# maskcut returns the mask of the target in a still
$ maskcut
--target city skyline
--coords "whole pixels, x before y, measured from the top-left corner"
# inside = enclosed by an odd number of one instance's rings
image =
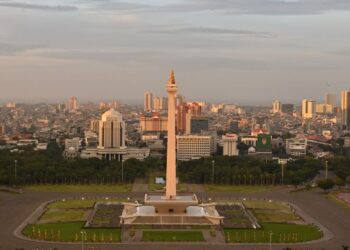
[[[0,28],[0,84],[3,88],[0,94],[0,100],[29,101],[41,101],[62,100],[75,95],[81,100],[118,99],[125,101],[131,100],[141,102],[143,93],[149,89],[156,95],[164,95],[164,90],[159,87],[167,77],[167,72],[172,68],[176,69],[178,83],[188,99],[194,100],[221,101],[253,105],[268,104],[277,98],[286,103],[299,103],[302,98],[322,100],[325,93],[337,93],[348,88],[347,66],[350,61],[348,45],[350,41],[350,31],[342,27],[349,22],[350,2],[325,0],[321,4],[311,0],[293,1],[240,1],[226,1],[219,3],[208,1],[160,1],[154,0],[143,3],[139,1],[77,1],[57,0],[48,2],[41,0],[0,1],[0,21],[7,24]]]

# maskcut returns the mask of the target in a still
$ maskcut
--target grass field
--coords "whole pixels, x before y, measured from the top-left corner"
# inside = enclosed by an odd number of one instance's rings
[[[246,193],[250,193],[261,192],[270,191],[277,188],[274,186],[261,186],[241,185],[205,185],[204,187],[206,192],[233,192]]]
[[[108,202],[112,201],[113,202],[119,202],[126,201],[126,199],[108,198],[108,200],[104,198],[96,199],[88,199],[90,198],[82,200],[83,199],[69,200],[71,199],[57,201],[57,202],[50,203],[48,206],[48,208],[59,208],[63,209],[72,208],[92,208],[97,201],[105,202],[109,201]]]
[[[243,202],[244,206],[249,209],[261,209],[278,210],[290,210],[289,206],[285,203],[277,201],[258,200],[246,200],[244,201]]]
[[[31,191],[44,192],[130,192],[132,189],[132,185],[130,184],[106,185],[91,184],[85,185],[75,185],[61,184],[57,185],[53,184],[43,184],[41,185],[31,185],[25,186],[25,190]]]
[[[67,222],[82,221],[87,219],[88,215],[91,210],[81,209],[48,209],[40,218],[39,223],[43,223],[62,222]]]
[[[323,233],[313,226],[309,225],[282,224],[275,223],[262,223],[262,229],[224,229],[226,240],[226,242],[233,243],[243,242],[244,243],[269,243],[269,232],[272,232],[272,243],[285,243],[302,242],[314,240],[321,238],[323,235]]]
[[[258,221],[265,222],[269,222],[280,223],[291,222],[300,221],[300,218],[291,212],[289,211],[283,212],[285,211],[276,211],[258,210],[254,210],[254,214]]]
[[[83,229],[84,222],[71,222],[69,223],[56,223],[33,225],[28,225],[23,231],[24,235],[30,238],[52,241],[61,241],[68,242],[81,241],[82,237],[81,235],[81,231],[86,232],[86,237],[84,233],[84,242],[120,242],[121,233],[120,229]]]
[[[143,234],[142,241],[157,241],[176,242],[195,242],[204,241],[204,238],[201,231],[143,231]]]

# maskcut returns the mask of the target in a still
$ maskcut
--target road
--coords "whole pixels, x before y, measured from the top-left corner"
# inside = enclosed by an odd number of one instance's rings
[[[198,194],[199,197],[207,198],[211,197],[214,200],[242,197],[262,198],[279,200],[291,202],[299,207],[306,213],[313,217],[332,232],[335,236],[331,240],[309,244],[292,245],[293,249],[319,249],[330,250],[341,249],[341,245],[350,245],[350,209],[343,208],[334,202],[327,199],[321,191],[306,191],[290,193],[282,189],[261,193],[252,194],[232,193],[213,193],[209,195],[204,193]],[[25,192],[22,194],[15,194],[0,192],[0,249],[11,250],[22,248],[26,250],[39,249],[48,250],[52,248],[72,250],[81,249],[81,244],[47,243],[24,240],[15,237],[13,233],[16,228],[42,203],[49,200],[75,196],[77,197],[100,196],[138,197],[142,201],[143,193],[95,193],[63,193],[41,192]],[[148,250],[167,249],[165,250],[192,249],[210,250],[227,249],[268,249],[268,245],[234,245],[224,244],[220,245],[207,243],[142,243],[122,244],[93,244],[85,245],[83,249],[91,249],[110,250],[114,249],[141,250]],[[283,249],[284,245],[273,245],[272,250]]]

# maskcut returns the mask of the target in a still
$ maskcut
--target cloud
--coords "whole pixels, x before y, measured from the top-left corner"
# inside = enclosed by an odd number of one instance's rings
[[[62,5],[49,5],[35,4],[20,2],[11,2],[5,1],[7,2],[1,2],[0,0],[0,7],[8,7],[12,8],[29,9],[39,10],[58,11],[73,11],[78,9],[78,8],[74,6]]]
[[[36,49],[45,47],[47,46],[36,44],[30,44],[20,43],[2,42],[0,40],[0,56],[8,56],[26,52],[27,51],[34,49]]]
[[[325,12],[336,10],[337,11],[350,11],[350,1],[346,0],[292,0],[222,0],[218,1],[206,0],[187,0],[172,4],[166,4],[158,7],[158,11],[181,12],[217,11],[228,14],[247,14],[270,15],[302,15],[321,14]]]
[[[203,34],[224,35],[233,35],[244,36],[263,37],[269,37],[273,36],[271,34],[267,32],[263,32],[247,30],[231,29],[227,28],[207,27],[186,27],[184,28],[163,29],[157,30],[156,30],[151,31],[155,33],[176,34]]]

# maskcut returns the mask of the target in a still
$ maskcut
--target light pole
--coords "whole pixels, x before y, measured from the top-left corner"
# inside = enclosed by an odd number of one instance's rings
[[[124,159],[122,159],[122,173],[121,177],[122,179],[122,183],[124,183],[124,166],[123,162],[124,164]]]
[[[215,168],[215,160],[212,160],[212,184],[214,184],[214,180]]]
[[[281,175],[282,173],[282,185],[284,185],[284,169],[285,165],[283,162],[281,165],[282,170]]]
[[[269,249],[272,250],[272,238],[273,232],[271,231],[268,232],[269,236]]]
[[[325,164],[326,169],[325,176],[327,180],[328,178],[328,162],[326,159]]]
[[[16,183],[17,177],[17,160],[14,160],[15,168],[14,169],[15,173],[14,171],[15,179],[15,185],[17,182]]]
[[[84,250],[84,231],[80,231],[81,235],[81,246],[82,250]]]

